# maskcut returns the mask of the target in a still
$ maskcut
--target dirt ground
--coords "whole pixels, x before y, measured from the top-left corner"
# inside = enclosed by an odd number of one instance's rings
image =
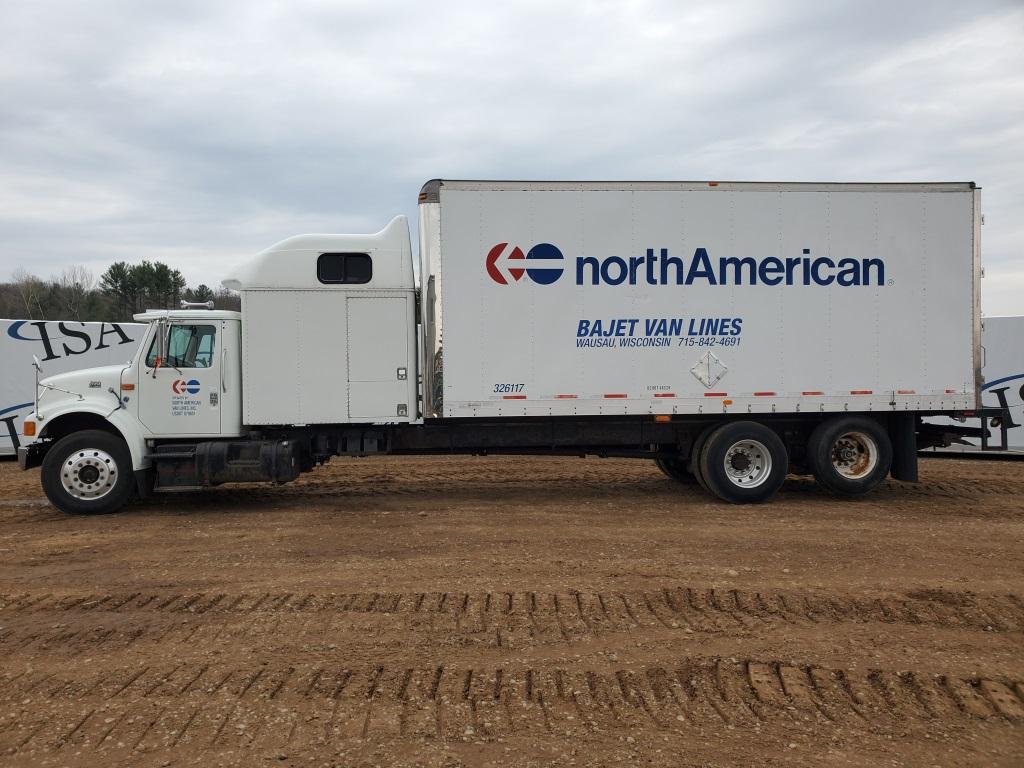
[[[1018,766],[1024,764],[1024,463],[927,460],[919,486],[892,482],[865,500],[836,501],[804,479],[791,478],[773,504],[731,507],[668,479],[647,461],[491,457],[339,460],[290,486],[230,488],[156,498],[115,516],[73,519],[54,510],[41,495],[38,474],[0,463],[0,765],[591,766]]]

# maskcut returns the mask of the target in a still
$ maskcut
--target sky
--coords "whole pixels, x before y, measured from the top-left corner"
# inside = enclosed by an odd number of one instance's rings
[[[181,270],[190,284],[218,285],[235,264],[286,236],[306,232],[374,232],[401,212],[415,225],[416,194],[429,178],[765,180],[770,181],[976,181],[983,189],[983,310],[988,316],[1024,312],[1024,3],[976,1],[760,1],[464,2],[185,0],[157,3],[138,0],[0,1],[0,281],[21,267],[44,278],[81,263],[98,276],[113,261],[161,260]]]

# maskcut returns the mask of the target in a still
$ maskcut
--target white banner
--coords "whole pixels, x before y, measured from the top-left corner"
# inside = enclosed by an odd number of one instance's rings
[[[32,363],[33,354],[40,360],[44,377],[62,372],[129,361],[133,356],[144,334],[145,324],[61,321],[0,320],[0,455],[11,455],[23,441],[23,419],[33,409],[35,396],[33,390],[35,378]]]

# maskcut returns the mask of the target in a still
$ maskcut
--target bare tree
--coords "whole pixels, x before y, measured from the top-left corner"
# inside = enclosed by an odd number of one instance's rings
[[[81,313],[86,300],[95,286],[95,279],[92,272],[85,267],[80,265],[64,268],[60,276],[55,282],[59,285],[63,307],[69,316],[81,321]]]
[[[23,268],[19,267],[12,275],[12,281],[20,298],[22,306],[24,306],[26,316],[30,319],[45,319],[45,312],[42,305],[43,295],[46,289],[45,283],[37,277],[29,273]]]

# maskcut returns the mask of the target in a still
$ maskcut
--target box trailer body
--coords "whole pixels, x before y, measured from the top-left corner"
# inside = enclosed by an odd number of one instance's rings
[[[24,467],[43,464],[43,485],[54,504],[73,512],[109,511],[140,493],[258,480],[285,482],[338,454],[518,453],[623,456],[654,459],[669,478],[698,483],[729,502],[765,501],[781,486],[787,472],[813,473],[824,486],[847,496],[872,490],[887,476],[916,480],[916,451],[948,437],[922,423],[930,414],[960,417],[980,407],[979,193],[974,184],[837,184],[706,182],[498,182],[433,180],[419,195],[419,281],[404,216],[374,235],[303,235],[274,244],[223,282],[241,293],[241,314],[189,308],[140,314],[151,326],[132,365],[104,379],[90,370],[44,379],[25,429],[40,438],[19,452]],[[115,408],[85,385],[121,395]]]
[[[697,414],[727,408],[732,412],[947,410],[975,408],[978,395],[979,274],[977,189],[968,184],[543,183],[439,182],[429,185],[419,213],[424,282],[423,323],[429,344],[425,412],[428,417],[486,417],[636,414]]]

